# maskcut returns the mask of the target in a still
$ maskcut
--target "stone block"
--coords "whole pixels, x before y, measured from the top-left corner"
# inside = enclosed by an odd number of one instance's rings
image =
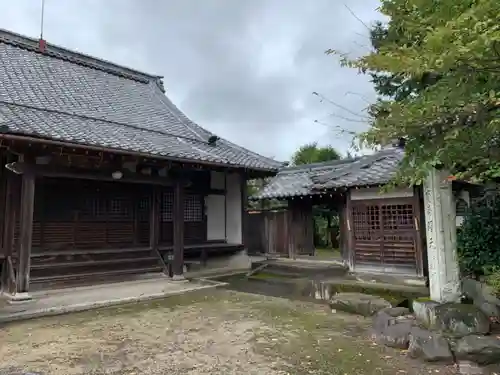
[[[356,314],[369,317],[382,310],[391,307],[391,303],[384,299],[376,296],[359,293],[339,293],[334,295],[330,301],[330,306],[333,310],[337,310]]]
[[[465,337],[464,337],[457,341],[455,349],[455,355],[457,360],[470,361],[482,365],[500,364],[500,338],[494,336],[470,335]]]
[[[409,339],[408,356],[415,359],[420,359],[429,362],[438,362],[447,364],[451,364],[454,362],[454,358],[450,348],[449,342],[440,334],[417,327],[413,327],[410,332]]]
[[[487,316],[475,305],[454,303],[447,303],[436,306],[433,311],[434,318],[431,322],[430,327],[454,337],[461,337],[473,334],[486,334],[490,332],[490,322]]]

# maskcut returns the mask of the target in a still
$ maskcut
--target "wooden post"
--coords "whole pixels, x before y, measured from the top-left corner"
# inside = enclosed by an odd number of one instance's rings
[[[242,244],[245,250],[247,249],[247,211],[248,199],[247,178],[246,173],[242,173],[240,181],[241,191],[241,218]],[[227,191],[227,186],[226,189]]]
[[[414,205],[413,209],[414,215],[414,221],[416,252],[416,266],[417,274],[420,278],[426,276],[424,266],[424,258],[423,254],[424,252],[425,230],[425,219],[420,201],[421,197],[421,186],[417,186],[413,188],[414,194]],[[424,228],[422,228],[422,224],[424,224]]]
[[[350,270],[354,270],[355,264],[354,232],[353,227],[354,223],[353,222],[352,208],[352,204],[350,196],[350,190],[345,192],[346,197],[345,204],[345,213],[347,232],[346,246],[347,252],[347,264]]]
[[[149,245],[154,254],[159,256],[161,258],[162,256],[158,248],[159,241],[160,219],[160,197],[161,195],[158,186],[152,186],[151,198],[150,202],[149,233]]]
[[[16,220],[18,215],[19,203],[20,177],[10,172],[6,171],[6,178],[7,178],[4,211],[3,244],[3,252],[5,256],[2,273],[2,286],[5,291],[11,294],[15,293],[15,287],[16,281],[13,261],[14,245],[15,247],[14,239]]]
[[[288,204],[287,214],[288,242],[288,257],[295,260],[297,251],[296,250],[297,244],[296,237],[297,235],[295,225],[295,213],[297,202],[289,199]]]
[[[29,290],[30,265],[32,238],[34,203],[35,183],[35,176],[33,172],[28,170],[22,176],[21,199],[20,225],[18,259],[18,270],[16,280],[16,299],[25,299],[30,297],[27,294]]]
[[[173,221],[173,280],[184,280],[183,270],[184,266],[184,185],[182,179],[178,176],[176,176],[174,183]]]

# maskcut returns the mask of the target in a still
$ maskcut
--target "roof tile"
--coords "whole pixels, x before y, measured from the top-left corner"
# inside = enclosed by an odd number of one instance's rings
[[[387,183],[395,176],[398,166],[404,155],[404,151],[400,148],[391,148],[382,150],[371,155],[367,155],[357,158],[298,166],[283,169],[259,192],[251,198],[260,199],[281,198],[317,194],[324,190],[339,188],[380,185]]]
[[[213,134],[191,121],[164,95],[158,82],[159,77],[138,72],[83,55],[48,45],[48,54],[39,54],[32,46],[34,40],[0,30],[0,124],[10,133],[29,135],[87,145],[92,145],[148,154],[231,165],[253,169],[277,170],[281,163],[252,152],[223,139],[218,140],[215,146],[208,144],[208,138]]]

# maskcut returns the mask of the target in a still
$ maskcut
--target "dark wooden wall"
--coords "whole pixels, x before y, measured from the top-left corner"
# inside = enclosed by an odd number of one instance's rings
[[[274,210],[269,210],[249,211],[246,230],[247,246],[249,253],[257,254],[262,253],[284,257],[293,257],[299,255],[312,255],[314,252],[314,232],[312,212],[305,207],[294,207],[293,208]]]
[[[69,249],[129,248],[149,245],[150,211],[152,192],[152,186],[88,180],[41,178],[36,181],[33,233],[33,253]],[[198,244],[206,241],[206,219],[204,213],[204,194],[187,191],[185,195],[184,210],[185,225],[184,238],[186,244]],[[160,227],[159,240],[160,246],[169,246],[173,244],[173,227],[172,223],[173,195],[172,188],[162,187],[160,210]]]

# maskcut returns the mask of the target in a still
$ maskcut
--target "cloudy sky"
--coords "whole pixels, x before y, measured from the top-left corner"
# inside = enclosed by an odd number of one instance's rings
[[[352,137],[337,130],[361,131],[366,126],[362,121],[367,102],[373,101],[374,94],[368,78],[346,68],[340,68],[334,57],[325,55],[324,50],[331,48],[358,55],[368,50],[367,28],[362,23],[369,24],[381,17],[377,12],[378,0],[117,0],[45,0],[44,35],[46,41],[140,70],[164,76],[167,95],[192,119],[217,134],[262,154],[286,161],[301,144],[317,141],[321,144],[330,144],[344,152],[348,149]],[[34,37],[40,34],[40,0],[2,0],[0,27]],[[325,98],[323,102],[311,92],[317,92]]]

